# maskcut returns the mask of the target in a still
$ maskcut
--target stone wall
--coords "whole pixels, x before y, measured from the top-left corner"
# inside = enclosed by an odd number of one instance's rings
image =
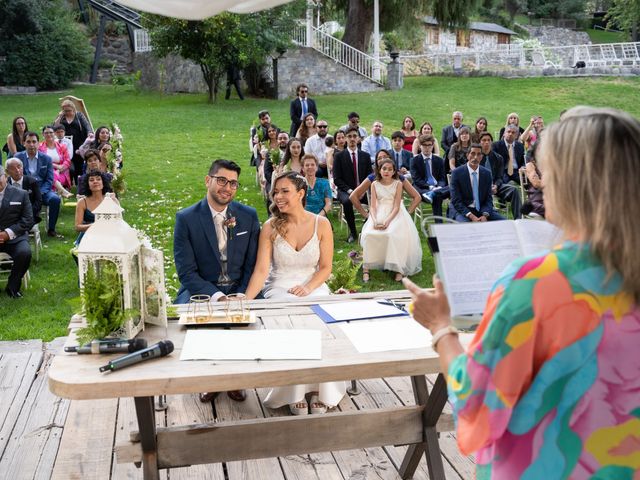
[[[208,92],[207,86],[203,78],[201,70],[197,64],[174,55],[170,55],[162,59],[158,59],[150,52],[135,52],[133,62],[133,67],[135,71],[140,70],[141,74],[140,80],[142,88],[170,93],[184,92],[189,93],[199,93]]]
[[[277,59],[277,99],[294,98],[296,86],[300,83],[308,84],[311,94],[355,93],[377,91],[382,90],[382,87],[316,51],[310,48],[301,47],[289,50]]]
[[[121,75],[132,73],[134,71],[133,64],[133,55],[128,35],[118,36],[110,36],[105,34],[103,37],[103,42],[101,54],[101,63],[109,62],[113,64],[115,68],[99,68],[97,82],[110,82],[112,74]],[[91,44],[95,49],[97,40],[97,36],[91,39]]]
[[[542,26],[520,25],[524,29],[529,32],[530,37],[538,39],[544,46],[565,46],[591,44],[590,36],[585,31],[575,31],[568,29],[549,26]]]

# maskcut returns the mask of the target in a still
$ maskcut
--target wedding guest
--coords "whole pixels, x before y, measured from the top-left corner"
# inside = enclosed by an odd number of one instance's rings
[[[521,218],[522,201],[520,187],[503,181],[504,167],[504,159],[492,149],[493,137],[489,132],[483,132],[480,136],[481,154],[482,156],[480,165],[490,170],[492,174],[492,194],[501,200],[504,204],[509,203],[513,219],[517,219]]]
[[[251,165],[258,167],[259,159],[256,155],[255,146],[266,138],[267,138],[267,129],[271,122],[270,113],[266,110],[262,110],[258,112],[259,125],[250,127],[249,147],[251,154]]]
[[[302,83],[297,86],[296,91],[297,97],[290,102],[290,118],[291,120],[290,137],[295,137],[302,123],[305,116],[309,113],[313,114],[314,118],[318,118],[318,111],[314,100],[308,97],[308,85]]]
[[[312,113],[309,113],[304,116],[302,123],[296,133],[295,137],[299,139],[303,147],[305,146],[307,140],[316,134],[318,130],[316,126],[316,119]]]
[[[328,122],[325,120],[318,120],[316,124],[317,129],[317,133],[309,138],[304,145],[305,151],[306,153],[310,153],[315,155],[318,161],[318,169],[317,176],[323,178],[328,178],[328,171],[326,161],[326,151],[327,149],[326,140],[328,136]]]
[[[106,164],[101,159],[100,152],[90,149],[85,154],[85,171],[97,170],[105,174],[106,179],[107,177],[109,188],[114,176],[109,172],[106,171]],[[80,196],[86,195],[87,191],[85,189],[86,184],[85,177],[85,173],[78,178],[78,188],[77,195]]]
[[[57,142],[62,144],[66,147],[70,157],[70,159],[73,155],[73,144],[70,138],[65,137],[65,127],[59,124],[53,125],[54,133]]]
[[[461,127],[466,126],[462,124],[463,116],[462,112],[458,111],[454,111],[452,115],[452,124],[445,126],[442,130],[442,135],[441,144],[445,158],[449,158],[448,155],[449,150],[454,143],[458,141],[459,131]]]
[[[371,157],[375,157],[378,151],[383,150],[391,150],[391,143],[389,139],[383,135],[383,123],[379,121],[374,121],[372,128],[372,134],[366,137],[362,142],[361,147],[363,151],[368,153]]]
[[[333,195],[331,189],[328,179],[316,177],[316,173],[318,169],[318,161],[315,155],[307,153],[302,157],[304,176],[308,185],[306,199],[305,209],[315,214],[321,215],[326,217],[331,208]]]
[[[99,149],[100,145],[103,144],[109,143],[111,138],[111,132],[108,127],[102,126],[97,129],[95,133],[90,133],[84,143],[80,146],[78,150],[78,154],[84,158],[86,151],[90,149]]]
[[[9,158],[6,163],[6,172],[8,184],[24,190],[28,193],[29,199],[32,207],[33,219],[34,224],[40,223],[41,219],[42,196],[36,178],[24,174],[22,161],[16,158]]]
[[[79,234],[74,243],[77,247],[78,246],[86,231],[95,221],[95,216],[93,212],[111,192],[110,181],[106,174],[97,170],[89,170],[83,177],[83,191],[87,192],[78,202],[76,206],[75,217],[75,229]],[[119,203],[114,194],[110,197],[117,203]]]
[[[361,214],[363,218],[367,219],[368,213],[362,206],[360,200],[369,190],[371,185],[375,179],[375,174],[371,173],[355,188],[349,197],[355,209]],[[411,198],[411,203],[407,210],[409,214],[413,214],[416,209],[421,202],[421,197],[418,191],[413,186],[409,180],[410,176],[404,176],[403,174],[399,174],[399,179],[402,185],[404,191]],[[382,161],[383,160],[391,158],[388,152],[381,150],[376,157],[375,164],[379,167]]]
[[[358,143],[367,136],[367,132],[365,128],[360,125],[360,115],[356,112],[350,112],[347,117],[348,119],[348,123],[339,128],[346,134],[350,128],[356,128],[359,135],[359,139]]]
[[[519,139],[524,145],[525,150],[527,150],[535,144],[539,138],[541,133],[544,128],[544,122],[542,116],[533,116],[531,119],[529,124],[522,134],[520,135]]]
[[[284,156],[277,170],[278,174],[283,172],[294,171],[298,173],[302,173],[302,157],[305,152],[299,139],[294,137],[290,139]]]
[[[49,216],[47,236],[54,238],[64,238],[56,230],[56,226],[59,214],[61,199],[53,190],[53,183],[54,177],[52,161],[49,156],[38,151],[39,137],[37,133],[27,131],[24,135],[23,143],[25,146],[25,151],[17,153],[15,157],[22,161],[24,173],[31,176],[35,177],[41,192],[43,204],[48,206],[48,218]]]
[[[503,138],[506,127],[510,125],[515,125],[519,131],[518,136],[524,133],[524,129],[520,125],[520,119],[518,113],[513,112],[508,114],[506,119],[505,126],[501,128],[499,134],[499,138]]]
[[[435,138],[431,135],[420,135],[419,140],[421,144],[421,153],[412,158],[410,166],[411,176],[415,188],[420,194],[424,202],[432,204],[433,215],[437,217],[441,217],[443,212],[442,207],[444,200],[450,197],[449,187],[446,186],[445,163],[443,159],[432,153]],[[435,221],[440,222],[440,218]]]
[[[28,131],[28,126],[25,118],[20,116],[13,118],[12,127],[12,132],[7,136],[5,152],[7,152],[8,158],[14,157],[17,152],[20,152],[25,150],[23,143],[23,137],[25,132]]]
[[[411,153],[414,141],[417,139],[418,133],[415,128],[416,128],[414,119],[410,116],[405,116],[403,120],[403,125],[401,129],[404,136],[404,140],[403,149],[404,149]]]
[[[367,283],[370,279],[370,269],[387,270],[395,273],[394,281],[400,282],[404,276],[412,275],[421,271],[422,253],[418,232],[410,215],[405,208],[402,199],[402,183],[399,179],[395,163],[389,158],[383,158],[376,168],[376,177],[371,186],[371,203],[368,217],[363,227],[360,242],[363,249],[363,282]]]
[[[69,152],[72,160],[73,170],[70,174],[77,185],[77,178],[82,172],[83,158],[76,152],[85,141],[90,133],[94,132],[87,118],[82,112],[78,112],[74,103],[70,99],[62,100],[61,106],[62,110],[53,123],[62,125],[65,129],[65,135],[72,137],[73,148],[73,152]]]
[[[286,299],[329,295],[330,291],[326,283],[331,273],[333,252],[333,233],[328,219],[304,210],[307,182],[298,172],[284,172],[275,178],[272,190],[272,216],[263,226],[260,236],[256,266],[246,291],[247,298],[252,299],[262,290],[265,298]],[[292,414],[323,413],[337,405],[345,394],[345,382],[331,382],[329,383],[298,385],[271,389],[263,402],[268,408],[278,408],[288,404]],[[312,396],[308,403],[305,397],[308,392]]]
[[[542,174],[537,161],[537,152],[539,143],[536,143],[530,150],[527,157],[527,162],[525,166],[525,170],[527,181],[527,200],[523,205],[521,210],[524,215],[545,217],[545,210],[542,179]]]
[[[564,232],[565,241],[551,249],[514,261],[496,281],[488,298],[482,320],[465,352],[452,325],[450,309],[442,282],[434,276],[434,290],[423,290],[406,279],[405,284],[414,297],[410,309],[414,319],[431,332],[433,350],[437,351],[456,419],[456,438],[462,455],[475,455],[477,478],[512,479],[633,479],[640,470],[638,436],[640,429],[640,354],[640,256],[636,255],[640,239],[640,223],[628,221],[628,206],[640,201],[636,176],[611,173],[633,171],[640,157],[640,122],[627,113],[608,108],[575,107],[567,111],[559,122],[546,129],[537,152],[543,174],[547,217]]]
[[[391,139],[392,147],[388,152],[392,157],[400,175],[410,178],[410,163],[412,156],[409,149],[408,151],[403,147],[406,145],[404,135],[402,131],[397,131],[392,134]]]
[[[420,135],[433,135],[433,131],[432,126],[430,122],[424,122],[420,128],[420,132],[419,136],[414,140],[413,145],[411,149],[413,156],[417,155],[421,152],[421,148],[419,140]],[[437,156],[440,156],[440,147],[437,140],[434,135],[434,143],[432,153]]]
[[[47,124],[42,130],[44,139],[39,145],[38,150],[51,158],[53,167],[54,177],[52,188],[63,198],[69,198],[74,195],[65,188],[71,188],[70,167],[71,169],[71,157],[67,151],[66,146],[60,143],[56,142],[53,127]]]
[[[464,164],[467,160],[467,154],[471,145],[471,136],[469,128],[463,125],[459,130],[458,140],[450,147],[448,155],[448,163],[447,173]]]
[[[22,279],[28,269],[31,259],[31,250],[28,239],[28,232],[33,225],[32,209],[27,192],[22,189],[7,184],[7,179],[2,165],[0,165],[0,251],[8,254],[13,259],[5,291],[10,298],[19,299],[23,296],[20,290]]]
[[[481,116],[476,120],[473,131],[471,134],[471,141],[474,143],[479,143],[480,139],[480,134],[488,131],[488,122],[486,117]]]

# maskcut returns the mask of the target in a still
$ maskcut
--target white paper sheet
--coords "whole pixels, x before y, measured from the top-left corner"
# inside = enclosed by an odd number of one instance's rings
[[[428,330],[424,328],[409,316],[398,319],[363,321],[339,324],[340,327],[359,353],[367,353],[422,348],[430,348],[432,335]]]
[[[185,360],[309,360],[318,360],[322,358],[321,351],[321,332],[317,330],[283,330],[258,330],[246,331],[224,330],[188,330],[184,342],[180,359]]]
[[[526,256],[533,255],[549,249],[562,242],[563,238],[563,232],[558,228],[549,222],[540,220],[522,219],[515,221],[517,231],[522,246],[523,254]]]
[[[350,301],[322,304],[318,304],[323,310],[337,321],[355,320],[360,319],[388,317],[403,315],[404,314],[392,305],[384,305],[375,300],[361,300],[357,301]]]

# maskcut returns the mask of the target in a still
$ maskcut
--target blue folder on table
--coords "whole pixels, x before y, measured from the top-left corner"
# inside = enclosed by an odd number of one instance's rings
[[[409,316],[402,305],[396,302],[384,299],[378,300],[356,300],[312,305],[311,308],[326,324],[347,321],[363,320],[401,316]]]

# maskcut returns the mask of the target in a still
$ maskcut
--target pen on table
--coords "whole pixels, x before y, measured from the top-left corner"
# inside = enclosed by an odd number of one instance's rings
[[[405,307],[401,304],[400,304],[388,299],[384,299],[386,300],[379,300],[376,302],[382,305],[386,305],[395,307],[404,312],[406,312],[406,311]]]

